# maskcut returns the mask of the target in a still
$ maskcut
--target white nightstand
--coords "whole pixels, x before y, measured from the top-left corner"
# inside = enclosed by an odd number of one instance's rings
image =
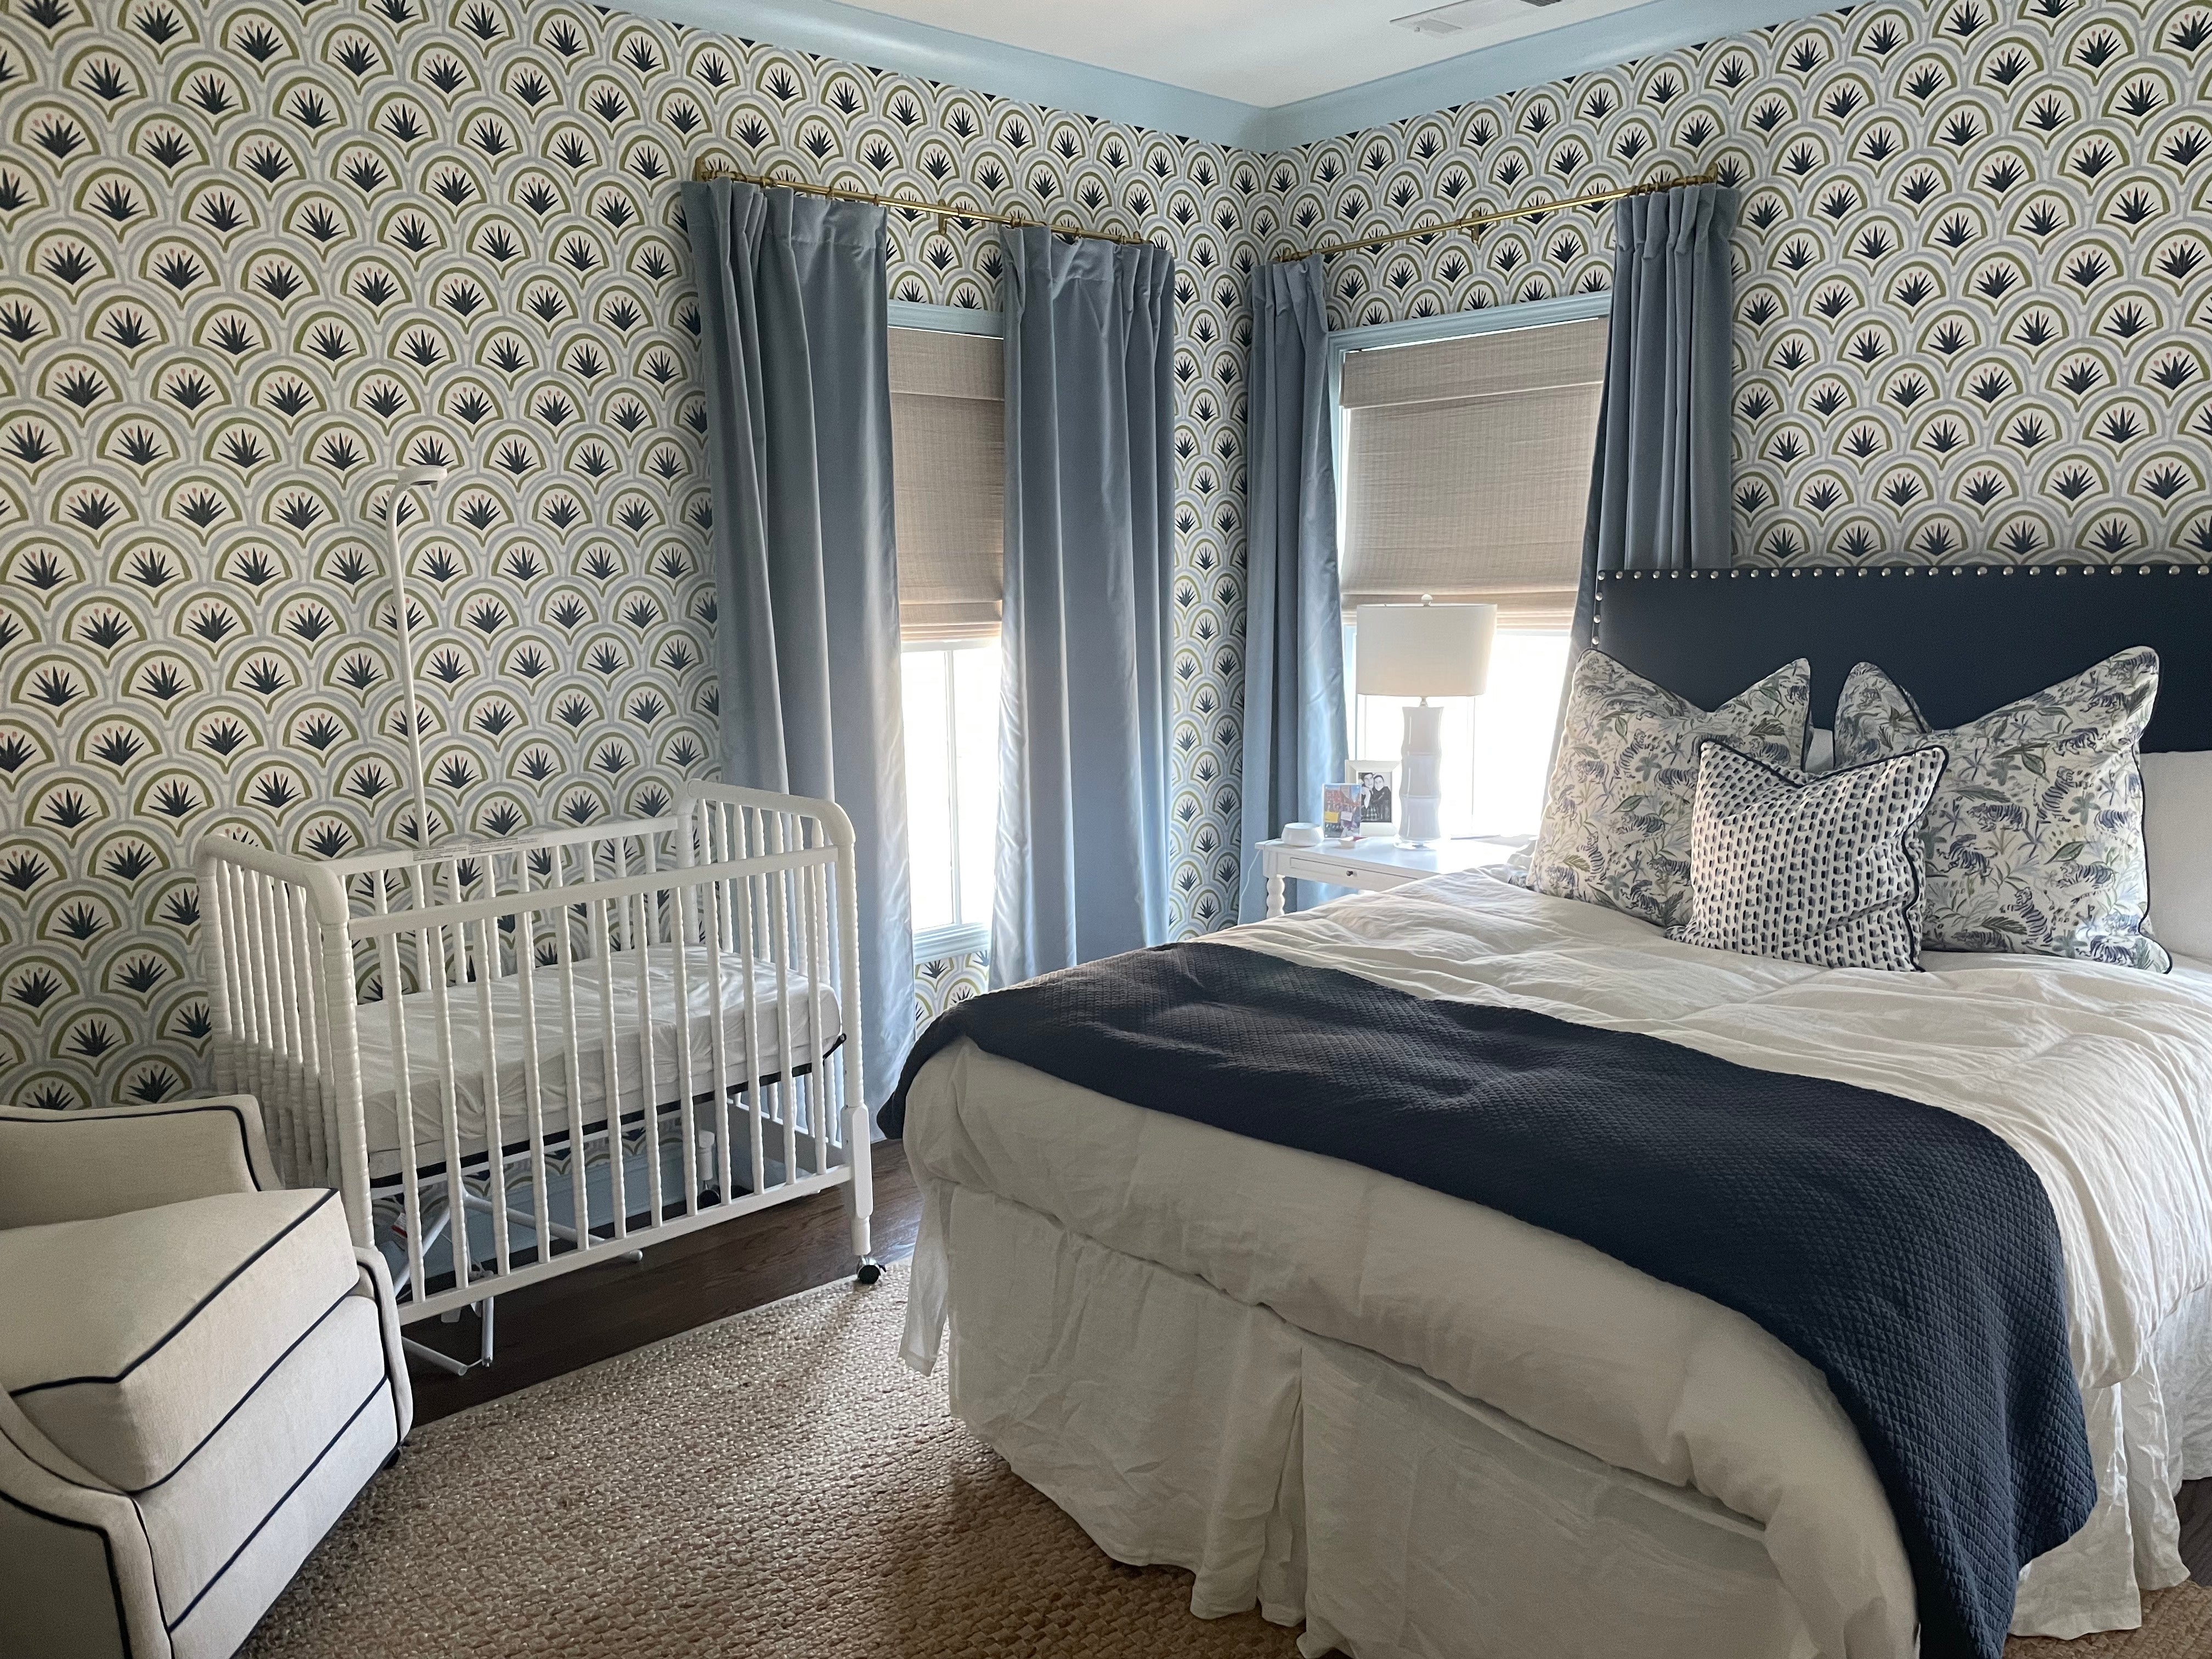
[[[1366,836],[1357,843],[1323,842],[1316,846],[1291,846],[1278,839],[1261,842],[1256,848],[1267,881],[1267,915],[1273,917],[1285,914],[1286,881],[1303,879],[1369,891],[1385,890],[1434,875],[1455,872],[1505,862],[1521,843],[1511,841],[1449,838],[1423,850],[1398,847],[1391,826],[1382,826],[1381,834]]]

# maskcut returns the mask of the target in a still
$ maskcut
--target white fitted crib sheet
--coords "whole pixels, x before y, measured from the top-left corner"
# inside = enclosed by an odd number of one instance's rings
[[[715,1063],[714,952],[703,945],[683,950],[684,1015],[679,1018],[676,951],[615,952],[606,968],[611,996],[597,960],[575,965],[572,1016],[558,969],[538,968],[531,984],[540,1119],[548,1139],[570,1131],[571,1071],[580,1079],[573,1092],[586,1134],[607,1126],[610,1004],[617,1113],[632,1120],[650,1103],[663,1110],[730,1086],[746,1085],[749,1104],[761,1091],[756,1082],[807,1073],[819,1052],[826,1058],[844,1039],[841,1008],[833,986],[757,962],[752,977],[750,1033],[744,959],[732,952],[721,956],[720,1012],[724,1062]],[[530,1056],[522,980],[512,975],[488,987],[498,1121],[488,1123],[483,1004],[487,988],[465,983],[443,992],[450,1021],[452,1083],[463,1158],[482,1155],[493,1139],[507,1147],[527,1139],[531,1128]],[[441,1164],[449,1156],[443,1110],[448,1084],[447,1051],[440,1043],[439,992],[426,989],[400,998],[418,1169]],[[380,1000],[356,1008],[371,1179],[397,1175],[402,1158],[399,1048],[389,1006]],[[640,1032],[650,1026],[651,1077]]]

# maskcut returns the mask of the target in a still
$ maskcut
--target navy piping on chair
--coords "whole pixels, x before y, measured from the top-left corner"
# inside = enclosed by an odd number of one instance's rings
[[[279,1243],[337,1197],[336,1190],[326,1189],[319,1199],[240,1262],[149,1347],[112,1376],[81,1376],[40,1382],[9,1392],[15,1399],[46,1390],[82,1384],[118,1382],[147,1361],[195,1320],[244,1273]]]
[[[137,1498],[156,1489],[181,1471],[210,1442],[295,1351],[310,1337],[344,1304],[360,1295],[357,1286],[343,1294],[261,1373],[217,1424],[164,1475],[140,1488],[126,1489],[126,1495]]]
[[[252,1153],[252,1144],[243,1109],[228,1103],[198,1103],[180,1105],[170,1110],[132,1113],[127,1120],[96,1119],[80,1120],[77,1114],[67,1111],[45,1112],[35,1117],[9,1117],[8,1122],[34,1127],[49,1119],[58,1125],[77,1121],[134,1121],[210,1112],[228,1115],[234,1121],[239,1130],[240,1150],[256,1190],[269,1190],[262,1187]]]
[[[321,1450],[264,1514],[232,1553],[176,1618],[167,1622],[164,1628],[173,1634],[209,1592],[214,1589],[283,1506],[316,1469],[381,1392],[390,1389],[390,1379],[383,1376]]]

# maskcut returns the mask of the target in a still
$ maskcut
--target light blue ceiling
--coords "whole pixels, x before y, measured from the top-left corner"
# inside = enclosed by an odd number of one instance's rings
[[[810,52],[1127,123],[1261,151],[1285,149],[1629,61],[1653,53],[1835,9],[1833,0],[1650,0],[1626,10],[1529,35],[1297,102],[1263,107],[830,0],[629,0],[625,9]]]

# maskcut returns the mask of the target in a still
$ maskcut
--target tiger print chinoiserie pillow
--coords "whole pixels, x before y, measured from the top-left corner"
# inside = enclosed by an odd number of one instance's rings
[[[2069,679],[1949,731],[1933,732],[1913,698],[1876,665],[1861,662],[1847,677],[1835,716],[1837,763],[1861,763],[1934,741],[1948,749],[1951,761],[1922,824],[1928,889],[1923,939],[1928,949],[1963,951],[2017,951],[2075,957],[2164,972],[2172,959],[2144,930],[2148,897],[2138,741],[2151,716],[2160,675],[2156,652],[2140,647],[2122,652]]]
[[[1764,763],[1714,739],[1701,746],[1692,830],[1692,892],[1688,920],[1668,937],[1710,948],[1832,968],[1911,971],[1918,968],[1923,885],[1919,824],[1945,770],[1945,750],[1932,744],[1873,763],[1814,775]]]
[[[1804,755],[1808,724],[1810,665],[1802,659],[1780,668],[1710,713],[1634,672],[1598,650],[1589,649],[1576,664],[1538,837],[1531,850],[1526,884],[1539,893],[1604,905],[1668,928],[1680,924],[1688,915],[1692,816],[1700,744],[1715,738],[1778,767],[1795,767]]]

